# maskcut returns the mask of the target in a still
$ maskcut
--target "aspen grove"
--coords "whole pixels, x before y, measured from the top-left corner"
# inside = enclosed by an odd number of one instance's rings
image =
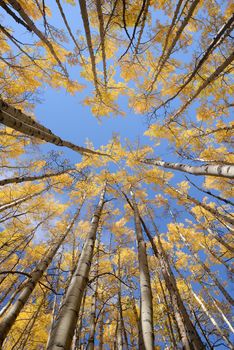
[[[234,123],[231,114],[233,107],[233,52],[234,2],[221,0],[0,0],[0,281],[0,349],[7,350],[165,350],[215,350],[234,349],[233,298],[232,292],[234,244],[233,237],[234,215],[233,189],[234,169],[233,137]]]

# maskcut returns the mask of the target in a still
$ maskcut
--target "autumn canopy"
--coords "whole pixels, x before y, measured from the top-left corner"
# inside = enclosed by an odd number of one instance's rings
[[[163,349],[172,350],[233,349],[234,331],[231,312],[234,305],[231,289],[234,267],[232,261],[234,251],[233,238],[234,213],[233,192],[234,167],[233,140],[234,123],[230,113],[234,105],[232,97],[234,7],[232,1],[194,0],[0,0],[0,283],[0,349],[7,350],[150,350]]]

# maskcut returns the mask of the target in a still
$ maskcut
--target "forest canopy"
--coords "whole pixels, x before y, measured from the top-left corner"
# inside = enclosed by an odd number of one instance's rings
[[[232,1],[199,0],[0,0],[0,290],[0,350],[105,350],[150,350],[163,349],[172,350],[233,349],[234,340],[232,283],[233,279],[233,227],[234,223],[233,200],[234,157],[233,146],[233,52],[234,7]]]

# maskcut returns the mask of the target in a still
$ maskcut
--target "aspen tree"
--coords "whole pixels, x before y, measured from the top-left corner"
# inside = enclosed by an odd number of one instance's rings
[[[198,254],[194,251],[184,235],[180,232],[179,231],[179,235],[180,235],[182,240],[183,240],[190,251],[191,251],[192,255],[197,262],[201,265],[207,275],[212,279],[214,283],[217,287],[222,293],[228,302],[233,306],[234,306],[234,300],[228,292],[223,286],[222,284],[215,275],[215,274],[211,272],[210,268],[204,262],[200,260]],[[180,231],[179,228],[178,226],[178,230]]]
[[[226,222],[232,225],[234,225],[234,221],[231,216],[230,214],[228,217],[228,215],[221,213],[219,209],[215,209],[208,205],[204,203],[201,203],[200,201],[193,197],[188,194],[184,193],[180,190],[175,188],[173,188],[170,186],[168,186],[176,192],[182,198],[184,198],[196,205],[200,206],[202,208],[206,211],[210,213],[216,218],[220,221],[225,223]]]
[[[157,248],[152,236],[140,214],[139,215],[139,219],[150,241],[153,250],[156,257],[159,261],[161,269],[172,303],[175,315],[176,322],[177,322],[180,334],[182,341],[182,343],[186,350],[190,350],[191,348],[195,350],[204,349],[204,345],[203,345],[199,335],[196,330],[191,321],[188,314],[180,295],[179,291],[177,287],[175,278],[166,254],[161,243],[157,228],[155,225],[152,217],[149,210],[147,210],[153,224],[158,240],[158,246]],[[133,206],[127,196],[124,192],[122,192],[133,211]]]
[[[37,284],[50,264],[61,245],[64,241],[75,223],[80,213],[81,208],[79,207],[77,211],[72,220],[68,226],[64,234],[60,236],[59,240],[52,243],[52,247],[49,249],[44,258],[43,257],[31,274],[31,278],[25,281],[24,286],[21,290],[20,293],[15,302],[2,316],[2,320],[0,322],[0,343],[1,345],[9,332],[15,321],[20,312],[28,300],[34,289]]]
[[[27,25],[27,26],[31,32],[34,32],[48,48],[62,70],[66,77],[68,77],[68,74],[66,69],[63,65],[54,48],[50,41],[46,38],[40,30],[36,27],[34,23],[27,14],[19,2],[15,0],[9,0],[10,3],[15,10],[19,13],[21,17]]]
[[[148,212],[157,235],[158,246],[157,248],[150,233],[143,220],[141,221],[145,231],[150,240],[155,256],[158,257],[162,271],[163,276],[169,293],[172,301],[176,321],[178,325],[183,345],[187,350],[193,349],[196,350],[200,349],[204,349],[204,345],[203,345],[199,335],[196,330],[190,319],[179,292],[174,275],[169,263],[167,255],[163,248],[158,232],[157,228],[153,220],[152,215],[148,209]]]
[[[118,259],[118,279],[119,277],[118,284],[118,304],[117,308],[118,308],[117,326],[117,334],[119,342],[121,340],[122,347],[126,348],[128,350],[128,341],[125,327],[123,313],[122,302],[121,297],[122,299],[121,277],[121,253],[120,248],[117,249]]]
[[[124,349],[168,349],[198,350],[228,347],[232,349],[231,338],[233,327],[230,321],[233,302],[229,287],[232,281],[233,221],[232,207],[234,168],[231,111],[233,106],[231,74],[233,66],[232,32],[234,28],[233,4],[227,1],[178,0],[174,1],[127,0],[56,0],[52,6],[49,0],[0,0],[1,15],[0,34],[0,213],[0,328],[6,336],[3,345],[4,350],[37,350],[42,347],[51,350]],[[81,120],[91,126],[87,113],[101,121],[103,117],[126,115],[127,133],[138,141],[123,140],[122,133],[94,150],[92,143],[99,142],[95,134],[88,146],[82,147],[53,132],[53,123],[60,121],[65,133],[71,131],[70,137],[88,137],[90,131],[86,127],[76,130]],[[60,218],[66,209],[74,213],[85,198],[85,202],[78,225],[63,239],[69,222]],[[51,113],[45,113],[48,120],[41,123],[29,115],[40,105],[46,112],[50,106],[51,93],[47,94],[48,89],[57,97]],[[136,120],[130,120],[130,112],[138,114],[141,120],[147,119],[149,129],[145,131],[144,146],[140,144],[142,139],[141,130],[135,130]],[[131,200],[124,194],[127,203],[120,200],[120,190],[128,192],[130,183],[136,191]],[[108,192],[111,196],[111,204],[107,206],[104,191],[100,194],[100,189],[108,177]],[[99,253],[95,251],[96,236],[101,225],[103,230]],[[77,99],[83,99],[84,114],[74,104]],[[63,150],[68,161],[55,155]],[[96,257],[99,261],[98,267],[90,264]],[[93,175],[82,181],[86,171]],[[154,138],[157,142],[153,146],[147,137]],[[103,140],[106,122],[102,122]],[[72,75],[86,85],[71,79]],[[99,204],[93,208],[93,202],[99,199]],[[78,153],[70,157],[70,149]],[[146,247],[154,250],[147,255]],[[53,149],[50,155],[44,154],[49,149]],[[197,181],[186,179],[188,174]],[[77,120],[68,115],[72,111]],[[188,193],[189,182],[193,186]]]
[[[103,336],[104,320],[104,309],[101,314],[99,326],[99,343],[98,350],[103,350]]]
[[[145,159],[140,162],[145,163],[151,165],[159,166],[161,167],[179,171],[188,173],[194,175],[205,175],[221,177],[230,178],[234,178],[234,166],[232,165],[214,164],[207,164],[199,166],[192,166],[179,163],[174,163],[157,160],[151,159]]]
[[[96,276],[94,291],[93,290],[91,309],[90,330],[87,348],[87,350],[94,350],[94,345],[96,326],[96,313],[97,305],[98,287],[98,283],[99,263],[99,251],[100,247],[101,229],[101,225],[98,230],[98,237],[96,243],[96,261],[94,265],[95,271],[95,278]]]
[[[14,208],[15,207],[19,207],[20,205],[21,204],[40,195],[45,192],[50,188],[50,186],[45,188],[37,192],[24,196],[23,197],[12,201],[4,204],[0,206],[0,212],[10,209]]]
[[[215,319],[209,311],[204,300],[203,300],[202,296],[196,293],[193,289],[190,282],[187,280],[185,280],[181,273],[176,269],[180,276],[185,282],[186,285],[190,292],[193,296],[196,301],[201,307],[204,312],[207,316],[218,332],[230,348],[231,349],[233,348],[231,343],[228,337],[225,333],[219,326]]]
[[[12,107],[2,100],[0,98],[0,122],[7,126],[25,134],[56,145],[57,146],[61,146],[69,148],[73,150],[82,154],[84,153],[97,154],[101,155],[101,153],[82,147],[76,145],[68,141],[63,140],[59,137],[51,132],[50,130],[46,129],[40,124],[34,121],[33,119],[17,109]]]
[[[131,192],[132,200],[133,204],[134,216],[136,235],[138,246],[138,258],[140,274],[141,303],[141,317],[142,329],[144,344],[146,350],[153,350],[154,346],[153,316],[152,293],[151,289],[149,269],[148,266],[146,248],[142,232],[138,209],[133,192]]]
[[[0,186],[3,186],[9,184],[13,184],[25,182],[29,182],[46,179],[47,178],[54,177],[68,173],[72,171],[72,169],[67,169],[65,170],[53,173],[49,173],[41,175],[29,176],[25,176],[27,175],[20,177],[8,178],[1,180],[0,181]]]
[[[100,218],[105,201],[104,199],[106,188],[106,184],[101,193],[99,202],[93,215],[89,232],[77,266],[70,283],[63,302],[58,313],[57,318],[51,330],[51,331],[47,347],[48,350],[54,350],[62,347],[66,350],[70,349],[78,317],[80,307],[85,287],[87,285],[90,268],[92,261],[93,254],[96,237],[96,233],[98,228]]]
[[[194,297],[198,303],[201,307],[204,312],[209,318],[212,323],[219,333],[224,340],[230,348],[231,349],[233,349],[233,345],[224,333],[220,328],[218,324],[209,312],[204,302],[200,296],[198,295],[193,291],[192,292],[192,293]]]

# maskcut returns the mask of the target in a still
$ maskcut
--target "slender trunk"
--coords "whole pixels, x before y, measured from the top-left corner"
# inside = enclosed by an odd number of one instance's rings
[[[158,280],[160,285],[161,291],[162,289],[163,298],[167,313],[168,323],[168,327],[169,335],[171,342],[173,345],[174,349],[177,349],[177,345],[173,329],[171,318],[170,311],[168,303],[166,294],[165,293],[163,285],[160,278],[160,275],[158,275]]]
[[[229,303],[233,306],[234,306],[234,300],[231,296],[226,290],[216,277],[211,271],[209,267],[202,261],[201,260],[198,255],[191,247],[191,246],[185,237],[180,233],[180,236],[183,241],[186,245],[192,254],[197,263],[201,265],[203,269],[212,280],[217,287],[221,292]]]
[[[184,164],[178,163],[167,162],[159,160],[153,159],[145,159],[140,162],[151,165],[153,165],[165,168],[179,171],[187,173],[194,175],[201,175],[208,176],[206,175],[212,176],[228,178],[234,178],[234,165],[212,164],[207,164],[199,166],[192,166]]]
[[[157,228],[154,222],[151,214],[148,209],[148,213],[150,217],[156,233],[158,240],[158,247],[157,247],[151,234],[147,227],[142,218],[141,220],[143,227],[151,243],[155,256],[158,258],[167,289],[169,293],[174,311],[176,321],[178,325],[182,343],[183,343],[184,349],[189,350],[193,349],[196,350],[204,350],[205,348],[196,329],[191,321],[179,292],[174,275],[172,270],[166,253],[163,248],[158,232]]]
[[[201,84],[195,92],[185,103],[172,117],[170,117],[169,121],[170,123],[176,120],[178,116],[182,114],[187,108],[200,94],[207,86],[217,79],[220,74],[231,64],[234,59],[234,52],[232,52],[220,66]]]
[[[146,3],[144,10],[143,15],[141,26],[138,37],[137,42],[137,44],[135,46],[133,58],[134,61],[139,52],[139,50],[141,43],[142,36],[144,31],[147,18],[149,8],[150,4],[150,0],[147,0]]]
[[[128,340],[124,322],[122,306],[122,299],[121,301],[122,296],[121,279],[121,274],[120,255],[120,251],[118,248],[118,279],[119,277],[118,284],[118,305],[119,317],[119,321],[121,329],[121,333],[123,337],[123,343],[124,347],[128,350]]]
[[[105,38],[104,25],[104,21],[103,17],[101,0],[95,0],[96,7],[99,20],[99,31],[101,43],[102,53],[103,68],[104,78],[104,82],[106,88],[107,86],[107,70],[106,61],[105,42]]]
[[[49,189],[51,187],[48,187],[44,189],[32,194],[27,195],[23,197],[12,201],[8,203],[4,204],[0,206],[0,212],[13,208],[20,205],[21,204],[35,197],[40,195]]]
[[[96,316],[97,304],[98,284],[99,261],[99,250],[100,246],[101,230],[101,226],[98,230],[98,236],[96,249],[97,249],[96,257],[95,276],[95,286],[92,298],[91,310],[90,317],[90,332],[88,341],[87,350],[94,350],[95,333],[96,329]]]
[[[94,53],[92,44],[92,40],[90,31],[90,27],[89,22],[88,13],[85,0],[79,0],[79,2],[81,13],[82,18],[85,31],[86,39],[88,47],[91,62],[93,77],[94,83],[97,95],[100,95],[98,84],[97,72],[96,67],[96,61]]]
[[[133,193],[131,193],[133,202],[134,217],[135,225],[136,235],[138,246],[138,256],[140,275],[140,280],[141,302],[141,315],[142,329],[145,348],[147,350],[154,350],[154,342],[153,319],[153,315],[152,294],[150,281],[150,277],[147,258],[146,247],[143,237],[140,218],[138,208],[136,203],[135,198]]]
[[[198,326],[202,333],[202,334],[206,341],[208,345],[210,350],[213,350],[214,349],[210,342],[208,337],[207,337],[206,333],[203,328],[199,319],[197,316],[195,311],[193,311],[193,314],[196,322]]]
[[[145,350],[144,342],[143,337],[142,326],[141,321],[138,314],[135,302],[135,298],[133,297],[132,296],[131,302],[135,318],[137,324],[138,334],[138,350]]]
[[[208,205],[199,201],[193,197],[188,194],[183,193],[179,190],[170,186],[169,187],[171,188],[182,197],[185,199],[189,200],[189,201],[198,206],[199,206],[210,213],[216,218],[222,222],[224,222],[222,221],[232,224],[230,225],[234,225],[234,219],[231,218],[231,217],[219,212],[217,207],[216,209],[215,209]]]
[[[104,311],[102,311],[100,319],[99,328],[99,343],[98,350],[103,350],[103,345],[104,329]]]
[[[232,333],[234,334],[234,329],[230,322],[229,321],[224,313],[220,308],[215,298],[208,292],[208,293],[211,298],[213,302],[215,307],[220,314],[223,319],[229,328]]]
[[[165,282],[168,291],[172,302],[175,315],[175,319],[178,326],[182,342],[185,350],[204,350],[205,348],[196,329],[192,323],[183,302],[176,284],[176,280],[170,266],[167,255],[162,246],[156,225],[149,210],[148,209],[148,213],[150,217],[156,233],[158,238],[158,248],[157,248],[154,240],[144,221],[140,215],[139,216],[140,221],[149,240],[151,244],[154,253],[156,257],[159,261],[161,269]],[[122,192],[132,210],[135,210],[132,204],[125,193]]]
[[[69,34],[73,41],[77,49],[82,61],[83,64],[84,62],[83,58],[81,54],[81,49],[78,44],[73,34],[66,17],[61,4],[60,1],[61,0],[56,0],[57,5],[59,9],[61,15],[63,19],[65,25],[67,29]]]
[[[123,343],[122,330],[122,326],[121,321],[119,315],[119,311],[118,313],[116,327],[116,350],[123,350]]]
[[[169,98],[159,106],[156,108],[155,112],[161,108],[163,106],[165,106],[179,95],[184,89],[192,80],[196,75],[199,71],[205,62],[212,53],[215,48],[221,44],[226,37],[230,34],[233,29],[233,27],[234,15],[232,14],[220,29],[216,35],[209,44],[206,50],[200,59],[196,58],[196,65],[193,71],[192,72],[185,81],[179,88],[177,92],[171,97]]]
[[[155,75],[152,82],[149,93],[151,93],[158,78],[158,77],[166,63],[172,53],[175,46],[180,38],[182,33],[189,22],[190,18],[192,17],[193,13],[199,2],[199,0],[194,0],[188,10],[188,13],[183,20],[174,37],[168,49],[166,51],[166,47],[164,47],[163,53],[159,60],[159,64],[157,66],[155,70]],[[181,1],[179,1],[179,5],[181,5]],[[173,29],[169,28],[169,31]],[[176,10],[179,11],[179,10],[180,9]]]
[[[84,292],[84,297],[83,297],[81,309],[79,313],[79,319],[77,332],[76,337],[74,342],[75,346],[75,350],[79,349],[80,350],[81,350],[81,334],[83,325],[83,321],[85,306],[86,297],[87,289]]]
[[[209,252],[211,256],[215,258],[218,262],[224,266],[225,266],[225,267],[230,273],[234,273],[234,269],[218,255],[219,254],[215,252],[209,247],[208,246],[201,243],[200,242],[200,246],[204,249],[205,249]]]
[[[12,178],[8,178],[0,180],[0,186],[3,186],[9,184],[15,184],[25,182],[30,182],[40,180],[47,178],[53,177],[57,176],[62,175],[72,170],[70,169],[66,169],[68,170],[59,171],[61,172],[42,174],[44,175],[26,176],[16,177]]]
[[[201,307],[202,309],[209,319],[214,326],[216,328],[220,335],[230,348],[230,349],[234,349],[234,348],[231,343],[227,336],[224,333],[221,329],[218,324],[214,318],[210,313],[201,297],[196,294],[192,289],[193,288],[190,288],[193,295],[195,299]]]
[[[1,345],[12,327],[17,317],[31,295],[37,284],[50,264],[55,255],[67,236],[70,231],[74,225],[75,222],[79,215],[81,207],[79,208],[76,213],[71,222],[68,226],[65,233],[61,236],[58,242],[54,242],[51,247],[48,251],[44,258],[42,258],[36,268],[32,271],[30,279],[26,280],[25,284],[18,297],[14,304],[8,309],[2,317],[2,319],[0,322],[0,343]]]
[[[33,21],[32,21],[18,1],[14,0],[9,0],[10,5],[11,4],[15,11],[17,11],[30,29],[33,32],[37,35],[40,39],[48,48],[50,52],[57,62],[63,72],[68,79],[68,74],[57,54],[53,46],[49,40],[44,35],[35,25]]]
[[[229,245],[225,236],[223,237],[220,236],[216,233],[210,228],[205,226],[205,224],[201,222],[201,221],[197,219],[195,214],[190,210],[189,212],[195,219],[203,229],[203,230],[209,232],[207,233],[211,235],[212,239],[213,238],[224,247],[229,251],[233,253],[234,255],[234,246],[233,248],[230,244]]]
[[[59,348],[63,348],[63,350],[69,350],[71,345],[77,322],[80,307],[85,287],[87,286],[90,268],[91,265],[98,226],[104,203],[105,187],[101,193],[100,199],[93,216],[89,233],[85,243],[76,269],[74,273],[63,303],[58,313],[57,319],[51,331],[47,347],[48,350],[55,350]]]
[[[0,123],[1,123],[13,129],[29,136],[32,136],[36,138],[56,145],[57,146],[66,147],[71,149],[76,152],[83,154],[83,153],[87,153],[99,155],[105,155],[101,153],[93,151],[93,150],[78,146],[68,141],[63,140],[59,137],[51,132],[50,130],[45,128],[40,124],[36,122],[30,117],[25,114],[19,110],[9,105],[0,98]]]
[[[19,343],[19,338],[15,344],[16,346],[17,344],[17,349],[23,349],[27,348],[27,343],[29,338],[30,338],[31,332],[37,320],[40,313],[41,313],[41,309],[45,301],[42,299],[38,307],[38,308],[22,333],[23,336],[25,336],[24,340],[23,338],[20,344]],[[13,346],[11,349],[13,350]]]

